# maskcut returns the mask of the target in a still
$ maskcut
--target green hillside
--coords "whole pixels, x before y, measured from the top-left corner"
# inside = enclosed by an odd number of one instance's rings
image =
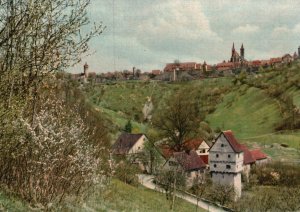
[[[300,71],[299,64],[293,64],[292,66],[265,70],[255,75],[246,75],[246,78],[242,80],[236,77],[241,81],[234,85],[235,77],[208,79],[194,81],[170,83],[164,82],[142,82],[138,81],[124,82],[118,82],[111,84],[99,84],[91,86],[85,89],[89,100],[98,110],[103,111],[115,126],[115,133],[120,132],[126,124],[127,120],[131,119],[134,127],[134,132],[146,132],[149,126],[142,123],[142,108],[148,97],[151,97],[154,105],[154,113],[160,111],[160,108],[167,104],[166,97],[171,96],[180,91],[184,91],[191,97],[191,101],[197,101],[200,107],[201,115],[203,120],[209,123],[212,129],[217,129],[224,130],[231,129],[240,140],[250,146],[264,148],[266,152],[278,159],[283,155],[294,158],[300,155],[293,150],[300,148],[300,137],[299,126],[295,125],[300,116],[294,113],[295,122],[294,130],[290,130],[289,124],[291,121],[291,112],[300,108]],[[278,148],[272,144],[283,145],[289,149]]]
[[[126,184],[118,180],[112,180],[111,185],[106,189],[104,191],[96,188],[94,193],[90,194],[88,198],[86,199],[84,204],[80,204],[72,202],[67,202],[61,205],[59,209],[54,207],[54,211],[124,211],[170,211],[170,201],[166,200],[165,195],[148,189],[142,186],[135,187]],[[29,206],[29,204],[2,192],[0,192],[0,211],[18,211],[22,212],[29,211],[44,211],[39,209]],[[194,205],[187,202],[178,198],[177,197],[174,211],[186,212],[195,210],[196,208]],[[198,209],[198,211],[204,211],[206,210]]]
[[[273,131],[275,125],[280,120],[280,116],[276,101],[266,96],[263,92],[256,88],[250,88],[247,86],[243,86],[236,90],[231,92],[224,97],[223,102],[218,105],[214,113],[208,115],[207,120],[214,129],[219,128],[224,130],[229,129],[233,130],[236,136],[240,138],[245,138],[253,136],[258,135],[269,133]]]

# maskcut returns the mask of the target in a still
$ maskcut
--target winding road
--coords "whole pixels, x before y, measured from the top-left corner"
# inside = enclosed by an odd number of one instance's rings
[[[176,194],[176,196],[189,202],[195,205],[199,205],[197,206],[208,211],[215,212],[226,211],[220,207],[217,206],[209,203],[202,200],[198,200],[197,202],[197,198],[191,195],[177,191]],[[139,181],[142,185],[150,189],[160,192],[164,193],[164,190],[157,185],[153,183],[153,179],[154,177],[150,175],[146,175],[143,174],[139,175],[138,174]]]

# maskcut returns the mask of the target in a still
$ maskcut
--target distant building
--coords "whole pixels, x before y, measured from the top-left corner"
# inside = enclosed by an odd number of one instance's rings
[[[230,62],[236,63],[239,62],[243,62],[245,59],[245,50],[243,44],[242,45],[240,49],[240,56],[238,53],[235,49],[234,43],[233,42],[232,50],[231,59],[230,57]]]
[[[285,63],[289,63],[293,61],[295,59],[289,54],[285,54],[282,58],[282,62]]]
[[[198,67],[196,62],[187,62],[183,63],[170,63],[166,64],[165,69],[164,67],[164,72],[173,72],[174,70],[183,71],[190,71],[197,70],[197,66]]]
[[[151,74],[155,75],[156,76],[161,74],[161,70],[152,70]]]

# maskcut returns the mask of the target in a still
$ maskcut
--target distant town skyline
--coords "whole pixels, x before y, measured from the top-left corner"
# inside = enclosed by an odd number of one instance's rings
[[[205,61],[210,64],[214,64],[230,58],[233,41],[238,49],[243,42],[245,49],[245,56],[246,60],[264,59],[281,56],[286,53],[294,53],[300,44],[300,18],[298,14],[300,7],[300,1],[292,0],[245,0],[241,1],[227,0],[166,0],[162,1],[156,0],[114,0],[110,1],[100,0],[93,0],[90,6],[88,15],[92,23],[103,22],[106,28],[102,35],[92,40],[90,44],[92,55],[84,58],[81,63],[71,69],[72,74],[82,72],[84,63],[88,63],[91,71],[99,73],[117,70],[131,69],[135,66],[143,71],[150,71],[154,69],[162,69],[166,63],[170,63],[177,59],[183,62],[193,61],[201,63]]]

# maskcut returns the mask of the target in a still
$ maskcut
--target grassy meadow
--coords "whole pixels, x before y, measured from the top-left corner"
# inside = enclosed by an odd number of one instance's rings
[[[207,122],[212,129],[233,130],[237,138],[252,147],[257,147],[262,148],[275,159],[290,158],[298,158],[300,157],[296,150],[300,148],[300,132],[286,130],[283,132],[278,132],[274,129],[283,121],[283,102],[280,97],[273,96],[268,93],[268,88],[281,88],[281,96],[287,95],[291,97],[295,107],[300,107],[300,87],[298,79],[300,79],[300,66],[296,64],[291,67],[286,67],[279,69],[271,70],[267,70],[255,76],[248,76],[246,83],[234,85],[233,82],[234,77],[214,78],[194,81],[173,83],[152,81],[148,82],[135,81],[125,82],[119,82],[107,84],[97,84],[86,89],[88,100],[100,111],[104,112],[108,118],[112,120],[117,133],[123,129],[127,121],[131,118],[133,126],[133,132],[147,132],[150,126],[142,122],[143,117],[142,110],[143,106],[147,100],[147,97],[151,97],[154,107],[154,113],[159,112],[160,108],[167,104],[166,97],[176,94],[176,92],[184,90],[187,94],[191,96],[191,101],[197,101],[199,104],[203,120]],[[280,146],[283,143],[285,147]]]

